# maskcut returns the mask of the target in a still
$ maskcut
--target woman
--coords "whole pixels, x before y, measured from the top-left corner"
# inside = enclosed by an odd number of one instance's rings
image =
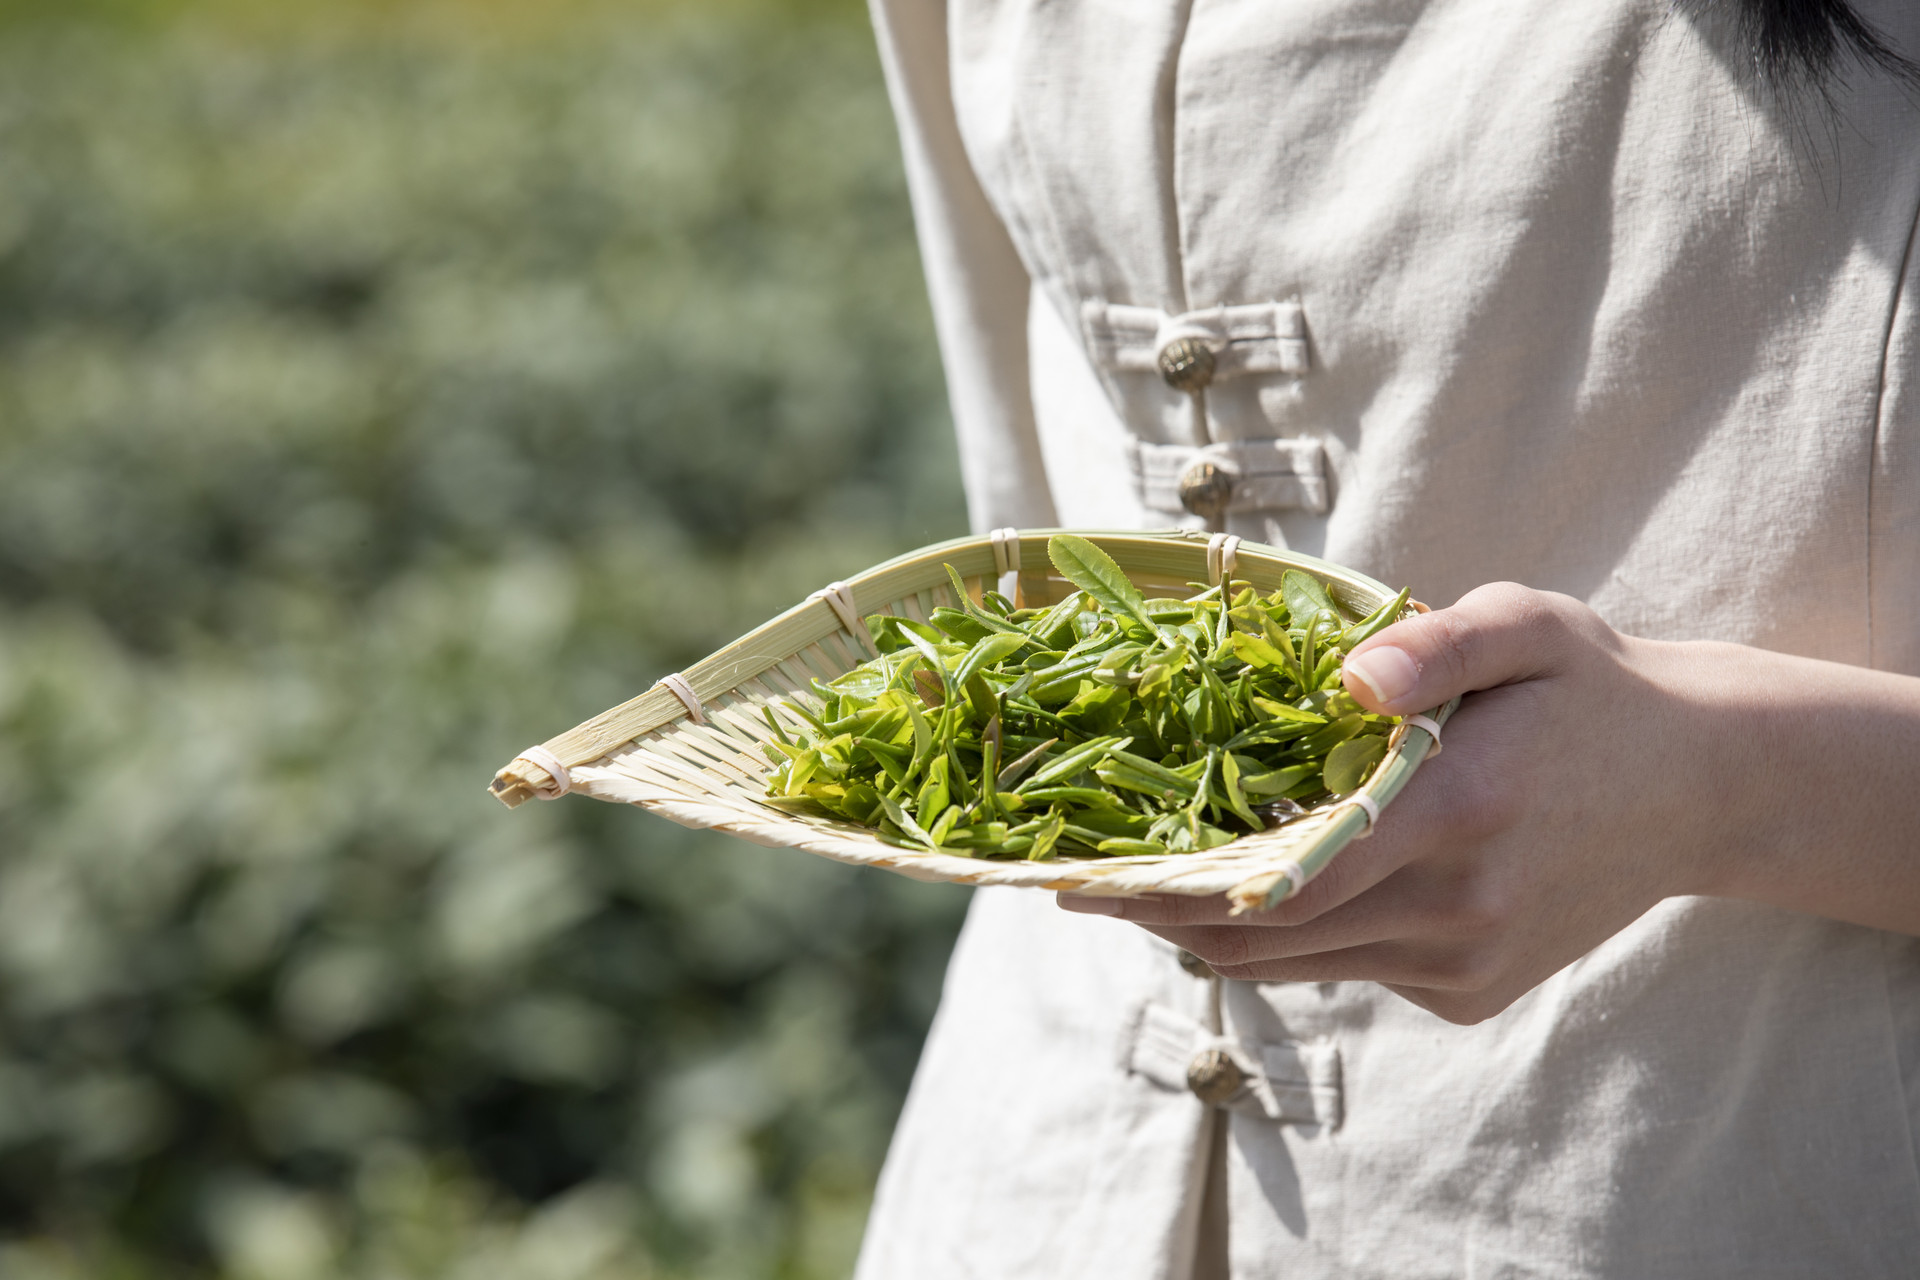
[[[874,1207],[862,1277],[1910,1276],[1920,1256],[1920,789],[1906,780],[1920,754],[1920,115],[1901,89],[1899,51],[1920,51],[1920,10],[1893,0],[1860,6],[1761,0],[1676,16],[1662,0],[1549,5],[1510,0],[876,0],[875,14],[901,127],[976,525],[1200,525],[1328,557],[1450,607],[1390,629],[1351,655],[1348,688],[1373,709],[1408,713],[1468,694],[1437,758],[1378,825],[1297,898],[1262,918],[1230,922],[1218,902],[1061,903],[1004,889],[978,894]]]

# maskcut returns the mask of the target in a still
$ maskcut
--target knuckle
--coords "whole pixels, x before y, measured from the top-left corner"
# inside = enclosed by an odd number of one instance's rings
[[[1456,937],[1483,938],[1499,934],[1515,919],[1517,905],[1514,895],[1504,884],[1490,877],[1480,877],[1456,891],[1444,912],[1445,924]]]
[[[1488,635],[1500,634],[1506,642],[1503,647],[1534,655],[1551,663],[1566,659],[1574,650],[1613,633],[1585,603],[1561,593],[1541,591],[1516,583],[1503,581],[1482,586],[1464,596],[1455,610],[1472,617],[1473,622],[1456,625],[1450,617],[1441,634],[1450,647],[1444,661],[1456,656],[1470,660]]]
[[[1471,1026],[1485,1021],[1503,1012],[1512,1001],[1502,997],[1482,992],[1461,992],[1396,984],[1390,988],[1398,995],[1446,1022],[1460,1026]]]
[[[1348,895],[1346,883],[1351,873],[1336,859],[1312,879],[1293,897],[1280,904],[1279,912],[1284,912],[1286,923],[1298,923],[1313,919],[1344,900]]]
[[[1430,659],[1443,670],[1450,683],[1465,679],[1474,668],[1476,656],[1481,643],[1479,627],[1454,609],[1429,615]]]
[[[1212,922],[1206,900],[1176,894],[1158,894],[1144,900],[1145,909],[1158,924],[1167,927],[1198,927]]]
[[[1502,1011],[1500,1006],[1476,995],[1441,997],[1434,1000],[1427,1006],[1429,1010],[1449,1023],[1458,1026],[1473,1026],[1485,1021]]]
[[[1533,593],[1533,598],[1521,618],[1522,636],[1529,649],[1555,666],[1563,665],[1590,641],[1589,623],[1598,623],[1598,617],[1576,600],[1559,594]]]
[[[1554,626],[1561,636],[1569,639],[1578,638],[1591,641],[1615,636],[1613,630],[1590,606],[1576,598],[1560,593],[1539,593],[1545,610],[1551,614]]]
[[[1191,940],[1188,949],[1217,970],[1246,964],[1253,958],[1250,938],[1244,928],[1216,927],[1203,930]]]
[[[1523,612],[1536,600],[1546,594],[1512,581],[1501,580],[1485,584],[1468,593],[1463,599],[1463,603],[1469,600],[1491,612],[1510,616]]]
[[[1495,983],[1501,972],[1498,956],[1491,947],[1468,946],[1454,949],[1434,958],[1424,967],[1423,977],[1428,984],[1451,993],[1459,1000],[1486,992]]]
[[[1311,920],[1343,901],[1349,895],[1345,886],[1352,874],[1349,865],[1341,860],[1347,855],[1343,852],[1342,858],[1335,859],[1317,874],[1298,892],[1255,917],[1264,925],[1289,926],[1301,924]]]
[[[1522,588],[1524,597],[1514,597],[1515,618],[1528,645],[1535,651],[1562,665],[1583,650],[1612,644],[1616,634],[1587,604],[1563,593],[1534,591]]]
[[[1170,895],[1161,903],[1160,910],[1166,924],[1176,927],[1194,927],[1201,924],[1200,913],[1196,911],[1194,903],[1188,899],[1175,898]]]
[[[1440,818],[1449,834],[1462,843],[1480,844],[1517,825],[1525,811],[1525,800],[1520,789],[1504,780],[1477,773],[1459,779],[1450,789],[1443,803]]]

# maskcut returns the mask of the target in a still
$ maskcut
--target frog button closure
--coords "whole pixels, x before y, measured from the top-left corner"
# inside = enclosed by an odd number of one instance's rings
[[[1202,390],[1212,382],[1216,367],[1216,356],[1211,347],[1198,336],[1180,336],[1166,343],[1159,351],[1156,363],[1163,380],[1174,389],[1190,393]]]
[[[1246,1074],[1225,1050],[1211,1047],[1196,1054],[1189,1064],[1186,1075],[1188,1087],[1197,1098],[1209,1106],[1220,1106],[1235,1096],[1246,1081]]]
[[[1213,1033],[1193,1014],[1150,1000],[1140,1007],[1123,1045],[1126,1068],[1167,1091],[1186,1090],[1203,1103],[1286,1124],[1315,1125],[1338,1129],[1344,1114],[1341,1056],[1337,1044],[1329,1039],[1272,1041]]]
[[[1187,467],[1179,480],[1179,498],[1182,505],[1189,513],[1211,521],[1223,515],[1230,508],[1236,479],[1232,471],[1217,461],[1203,458]]]

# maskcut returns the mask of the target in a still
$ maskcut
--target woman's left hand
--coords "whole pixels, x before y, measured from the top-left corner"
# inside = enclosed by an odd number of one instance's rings
[[[1571,597],[1498,584],[1477,589],[1450,608],[1398,623],[1356,648],[1347,661],[1346,688],[1372,711],[1404,715],[1468,695],[1445,729],[1446,752],[1423,767],[1366,840],[1352,843],[1295,897],[1264,913],[1231,917],[1225,899],[1165,896],[1128,900],[1060,896],[1063,908],[1130,920],[1202,958],[1224,977],[1260,981],[1374,980],[1451,1022],[1472,1023],[1489,1017],[1671,895],[1717,893],[1765,899],[1790,893],[1789,878],[1766,872],[1793,852],[1785,796],[1819,788],[1818,761],[1800,761],[1779,739],[1794,729],[1783,686],[1843,714],[1849,701],[1899,693],[1894,725],[1920,746],[1920,681],[1721,644],[1653,642],[1622,636]],[[1889,927],[1920,927],[1920,867],[1908,856],[1904,882],[1852,900],[1806,907]],[[1868,755],[1838,724],[1840,754]],[[1817,749],[1821,734],[1802,732]]]

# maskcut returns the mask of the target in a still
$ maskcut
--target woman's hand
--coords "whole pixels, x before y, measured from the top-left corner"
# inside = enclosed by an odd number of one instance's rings
[[[1717,894],[1777,902],[1882,927],[1920,933],[1920,790],[1903,776],[1920,757],[1920,680],[1722,644],[1658,643],[1619,635],[1573,598],[1502,583],[1473,591],[1452,607],[1399,623],[1360,645],[1346,661],[1346,688],[1370,710],[1403,715],[1470,694],[1445,728],[1446,752],[1423,767],[1366,840],[1351,844],[1299,894],[1266,913],[1230,918],[1224,898],[1060,899],[1069,910],[1119,915],[1200,956],[1225,977],[1264,981],[1374,980],[1454,1023],[1484,1020],[1672,894]]]

